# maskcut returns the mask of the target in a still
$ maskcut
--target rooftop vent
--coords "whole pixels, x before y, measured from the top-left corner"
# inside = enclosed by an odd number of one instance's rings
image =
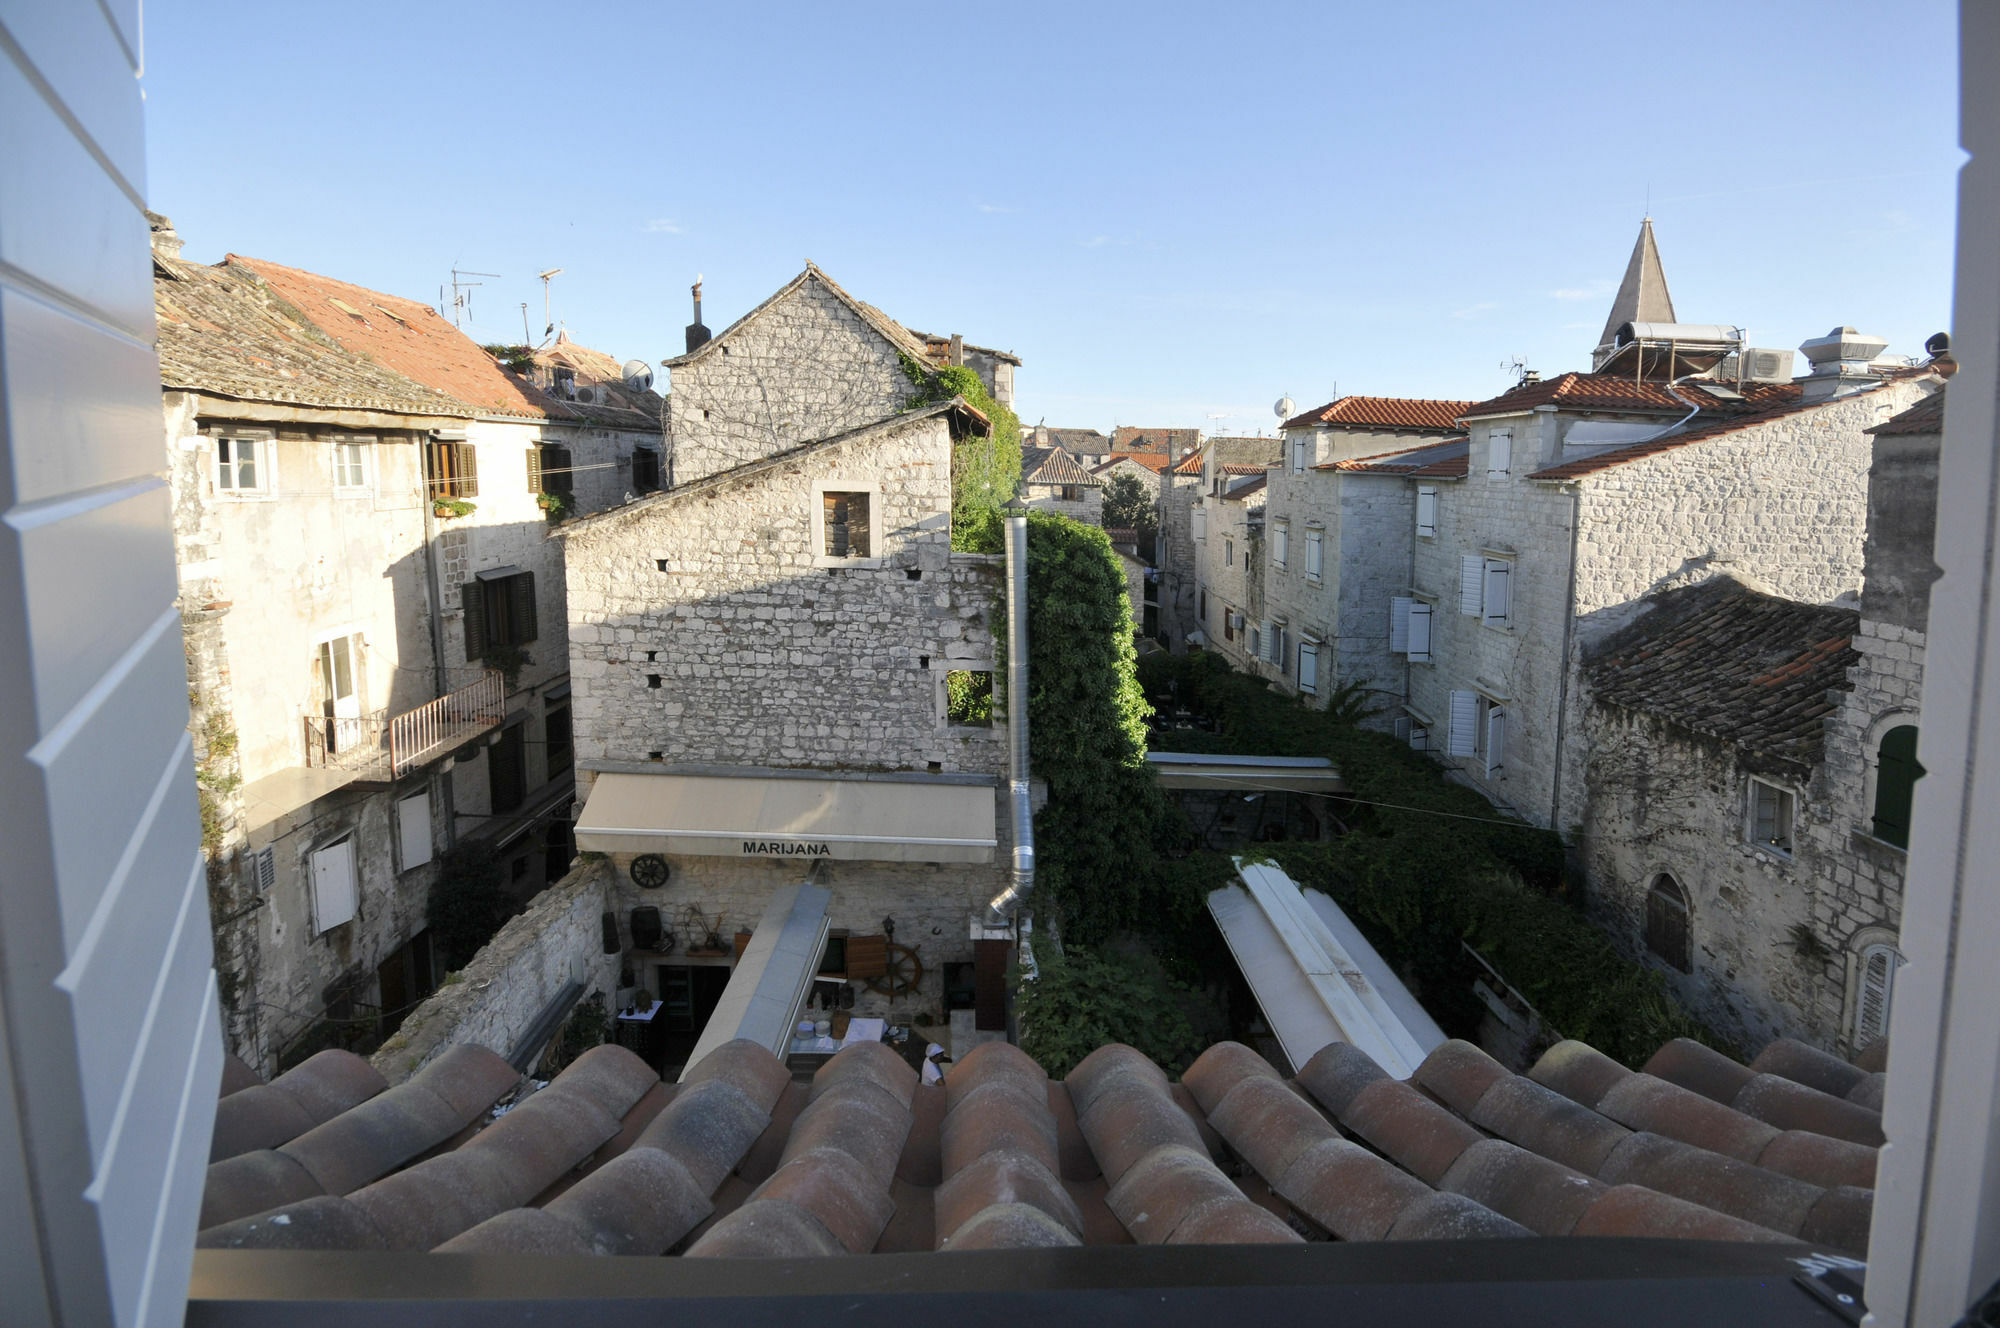
[[[1805,400],[1822,400],[1851,393],[1877,384],[1881,380],[1871,367],[1888,345],[1887,339],[1861,334],[1852,325],[1833,328],[1826,336],[1806,340],[1798,348],[1813,366],[1803,385]]]

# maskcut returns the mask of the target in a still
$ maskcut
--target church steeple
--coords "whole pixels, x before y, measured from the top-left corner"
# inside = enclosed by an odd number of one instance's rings
[[[1601,347],[1611,345],[1618,328],[1628,322],[1649,322],[1670,323],[1677,322],[1654,236],[1650,216],[1643,220],[1640,232],[1599,343]]]

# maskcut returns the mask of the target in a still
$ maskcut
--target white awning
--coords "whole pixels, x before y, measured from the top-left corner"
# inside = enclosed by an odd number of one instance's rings
[[[991,786],[943,782],[606,772],[598,775],[574,832],[578,848],[597,852],[918,862],[990,863],[997,850],[995,792]]]
[[[1280,757],[1153,751],[1146,758],[1155,773],[1159,786],[1166,789],[1201,789],[1252,792],[1281,790],[1308,793],[1345,793],[1344,781],[1330,759],[1319,757]]]
[[[687,1062],[683,1078],[712,1051],[732,1040],[748,1038],[782,1058],[789,1048],[796,1022],[822,957],[829,926],[827,913],[831,891],[807,883],[777,888]]]

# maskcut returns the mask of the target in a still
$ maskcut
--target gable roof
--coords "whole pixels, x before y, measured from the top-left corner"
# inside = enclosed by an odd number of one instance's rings
[[[1600,345],[1611,345],[1618,328],[1629,322],[1673,323],[1677,321],[1649,215],[1644,220],[1600,340]]]
[[[1094,429],[1052,427],[1039,424],[1023,430],[1023,444],[1062,446],[1077,456],[1106,454],[1112,450],[1110,438]]]
[[[1127,453],[1113,452],[1105,455],[1103,459],[1090,467],[1092,474],[1104,474],[1122,463],[1130,463],[1140,466],[1157,475],[1167,468],[1168,460],[1163,454],[1147,453]]]
[[[1677,398],[1663,382],[1636,379],[1629,375],[1568,372],[1546,380],[1522,384],[1498,396],[1468,406],[1458,418],[1465,420],[1520,413],[1548,404],[1566,410],[1679,416],[1687,413],[1689,400],[1702,402],[1704,410],[1716,414],[1748,414],[1778,402],[1797,398],[1800,388],[1794,383],[1744,383],[1739,391],[1741,402],[1709,397],[1697,391],[1699,383],[1684,383],[1680,389],[1686,399]]]
[[[1067,485],[1102,487],[1102,482],[1081,467],[1076,460],[1060,447],[1024,448],[1022,454],[1022,480],[1024,484]]]
[[[250,401],[460,418],[475,414],[469,405],[414,381],[340,345],[247,266],[226,264],[212,267],[154,255],[158,355],[163,386]]]
[[[1919,368],[1886,376],[1880,385],[1840,397],[1810,402],[1800,398],[1798,384],[1773,384],[1770,392],[1755,399],[1768,403],[1748,410],[1735,409],[1711,410],[1705,407],[1690,426],[1654,439],[1614,448],[1531,473],[1529,479],[1544,481],[1568,481],[1696,443],[1832,404],[1851,400],[1856,396],[1883,389],[1897,379],[1927,372]],[[1737,403],[1722,403],[1729,408]]]
[[[424,386],[456,398],[484,414],[531,419],[576,417],[505,371],[482,348],[427,305],[272,262],[230,254],[224,265],[239,265],[257,274],[324,332],[348,350],[362,354]]]
[[[395,1088],[352,1053],[326,1050],[270,1083],[237,1088],[218,1103],[199,1248],[762,1259],[1144,1244],[1302,1245],[1315,1241],[1643,1236],[1799,1244],[1865,1255],[1878,1144],[1881,1077],[1796,1042],[1774,1042],[1749,1066],[1683,1039],[1666,1044],[1636,1073],[1577,1041],[1560,1042],[1516,1075],[1465,1041],[1443,1042],[1404,1081],[1346,1042],[1327,1044],[1289,1078],[1244,1044],[1212,1045],[1176,1081],[1131,1046],[1101,1045],[1058,1079],[1006,1041],[977,1046],[930,1085],[887,1043],[853,1042],[808,1076],[753,1042],[722,1045],[672,1084],[626,1047],[594,1047],[537,1091],[488,1050],[459,1045]],[[1285,1262],[1297,1277],[1325,1265]]]
[[[1121,426],[1114,429],[1110,450],[1121,452],[1156,452],[1171,456],[1177,455],[1182,448],[1196,446],[1202,442],[1199,429],[1150,428],[1130,426]]]
[[[900,352],[908,355],[921,364],[930,362],[930,352],[923,339],[875,307],[853,297],[809,260],[801,273],[695,350],[662,361],[667,368],[679,368],[696,362],[716,352],[716,348],[732,335],[809,281],[816,281]]]
[[[1599,703],[1655,715],[1682,730],[1735,747],[1755,767],[1780,770],[1803,781],[1822,759],[1825,716],[1838,707],[1833,693],[1852,689],[1846,671],[1861,658],[1850,642],[1858,624],[1858,610],[1800,603],[1759,592],[1726,575],[1700,584],[1654,596],[1651,610],[1595,648],[1584,670]]]
[[[1314,469],[1418,478],[1464,478],[1468,468],[1469,442],[1465,435],[1402,451],[1318,464]]]
[[[1283,422],[1284,429],[1343,425],[1366,429],[1411,430],[1453,432],[1457,430],[1457,418],[1474,403],[1467,401],[1358,396],[1345,396]]]
[[[751,478],[808,456],[852,441],[901,428],[939,416],[948,416],[955,439],[962,428],[983,436],[991,427],[987,417],[958,396],[948,400],[897,414],[818,439],[803,442],[786,449],[674,487],[647,494],[622,505],[567,520],[551,533],[565,537],[692,497],[707,495],[726,484]]]

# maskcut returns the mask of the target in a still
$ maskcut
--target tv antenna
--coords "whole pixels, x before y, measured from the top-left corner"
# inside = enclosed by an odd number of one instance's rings
[[[538,273],[538,278],[544,286],[545,312],[545,338],[555,330],[550,311],[550,282],[553,277],[562,273],[563,269],[555,268]]]
[[[1524,379],[1528,371],[1525,359],[1517,354],[1502,360],[1499,367],[1505,373],[1512,377],[1517,385]]]
[[[463,280],[468,277],[479,277],[499,279],[499,274],[494,274],[461,270],[454,267],[452,271],[452,297],[451,306],[454,325],[459,327],[462,314],[465,321],[471,320],[471,291],[482,285],[482,282]]]

